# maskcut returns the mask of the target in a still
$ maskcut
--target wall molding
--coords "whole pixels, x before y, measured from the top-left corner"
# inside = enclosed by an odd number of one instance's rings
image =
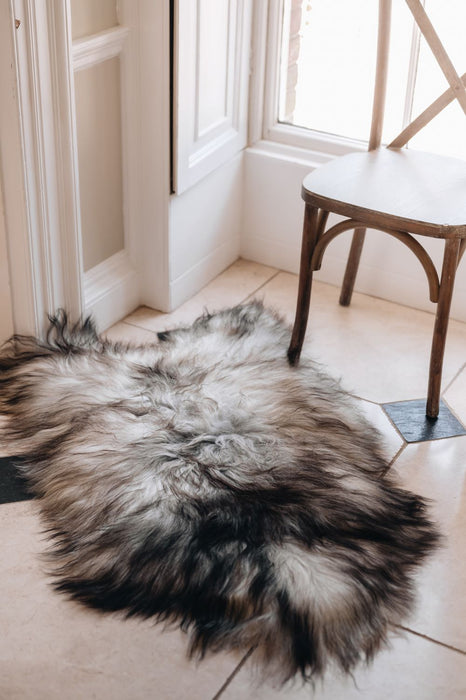
[[[79,210],[77,192],[72,93],[72,74],[70,70],[71,41],[67,3],[50,3],[45,0],[12,0],[2,4],[2,43],[9,58],[2,62],[2,84],[5,77],[8,85],[2,121],[2,161],[13,312],[15,331],[41,334],[47,321],[47,314],[52,313],[60,306],[67,308],[72,315],[79,315],[82,309],[81,251],[79,235]]]
[[[84,313],[97,317],[100,330],[107,328],[135,309],[139,303],[139,294],[137,274],[126,251],[122,250],[102,262],[84,274],[84,294],[85,300]]]
[[[132,264],[137,271],[139,288],[139,303],[164,311],[169,311],[169,216],[170,180],[170,3],[150,0],[120,0],[118,18],[121,25],[130,30],[121,54],[123,161],[123,177],[125,246]]]
[[[170,283],[171,308],[175,309],[183,303],[188,300],[210,281],[222,272],[234,262],[238,259],[238,239],[233,239],[219,246],[175,280]]]
[[[7,241],[13,324],[16,332],[27,333],[36,333],[41,321],[42,311],[36,303],[36,297],[42,298],[41,281],[35,278],[32,246],[34,238],[31,234],[27,198],[26,182],[24,177],[23,134],[20,118],[20,103],[21,95],[18,91],[17,59],[17,39],[14,24],[15,15],[13,3],[0,3],[0,83],[2,87],[2,109],[0,109],[0,136],[2,147],[1,176],[4,199],[4,218]]]
[[[84,37],[73,41],[72,46],[72,59],[74,72],[89,68],[107,60],[114,58],[120,55],[123,50],[130,31],[128,27],[124,27],[118,26],[93,35]]]

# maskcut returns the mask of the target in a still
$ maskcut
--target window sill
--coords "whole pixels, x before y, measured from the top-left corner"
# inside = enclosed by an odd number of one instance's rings
[[[367,143],[359,140],[346,138],[322,132],[314,131],[301,127],[282,123],[278,123],[266,130],[262,143],[276,144],[310,154],[306,159],[304,155],[304,160],[315,160],[320,163],[328,162],[332,158],[354,152],[363,152],[367,150]]]

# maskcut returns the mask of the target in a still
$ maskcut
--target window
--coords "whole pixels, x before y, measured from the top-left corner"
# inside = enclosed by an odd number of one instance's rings
[[[317,138],[324,134],[367,142],[370,127],[377,32],[377,0],[284,0],[281,4],[281,27],[278,88],[276,98],[279,124],[312,130]],[[413,118],[449,87],[426,42],[420,35],[404,0],[393,0],[389,73],[383,139],[387,143]],[[410,142],[410,147],[466,158],[466,117],[455,100]],[[466,71],[466,43],[463,38],[466,23],[466,3],[462,0],[426,0],[425,8],[458,72]]]

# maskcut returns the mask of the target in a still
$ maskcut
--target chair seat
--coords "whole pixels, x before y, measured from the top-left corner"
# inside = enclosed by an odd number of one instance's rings
[[[350,154],[337,158],[313,171],[303,181],[302,196],[306,203],[376,226],[386,227],[441,238],[466,238],[466,161],[408,149],[381,148],[374,151]]]

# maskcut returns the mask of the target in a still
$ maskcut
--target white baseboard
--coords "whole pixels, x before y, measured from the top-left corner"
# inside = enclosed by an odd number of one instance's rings
[[[171,283],[170,288],[171,309],[177,308],[181,304],[190,298],[209,282],[231,265],[239,256],[239,243],[237,237],[225,243],[218,247],[208,255]]]
[[[170,204],[169,278],[170,307],[167,311],[174,309],[197,292],[239,257],[240,239],[244,191],[243,162],[243,155],[239,153],[236,157],[180,195],[173,195]]]
[[[126,251],[122,250],[93,268],[84,274],[85,314],[92,314],[96,321],[100,332],[104,330],[134,310],[140,304],[139,283],[137,274],[132,266]]]

